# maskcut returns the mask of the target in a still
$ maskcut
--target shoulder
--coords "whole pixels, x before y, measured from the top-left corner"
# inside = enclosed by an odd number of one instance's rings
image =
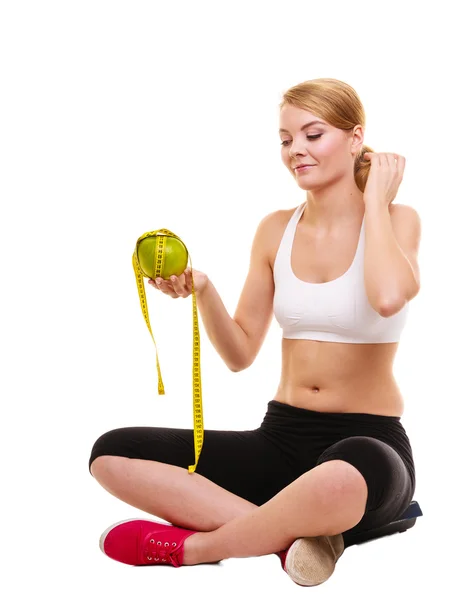
[[[296,211],[297,207],[287,209],[279,209],[272,212],[264,216],[260,221],[257,227],[257,232],[261,233],[263,236],[268,235],[274,234],[280,229],[284,230],[295,211]]]
[[[298,207],[287,209],[279,209],[268,214],[262,218],[258,225],[255,238],[259,238],[260,242],[263,246],[271,267],[273,266],[278,249],[285,230],[292,216]]]

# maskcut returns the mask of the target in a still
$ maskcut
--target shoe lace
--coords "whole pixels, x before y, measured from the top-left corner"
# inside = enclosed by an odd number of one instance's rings
[[[168,542],[155,541],[155,539],[151,538],[146,546],[145,551],[145,556],[148,561],[153,562],[157,562],[161,561],[163,563],[168,562],[174,564],[174,557],[171,556],[171,553],[176,545],[176,541],[171,544]]]

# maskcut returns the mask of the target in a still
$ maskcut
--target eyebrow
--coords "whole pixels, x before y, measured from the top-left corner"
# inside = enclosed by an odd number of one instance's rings
[[[302,131],[311,125],[316,124],[320,124],[325,125],[325,123],[321,121],[315,120],[312,121],[304,125],[301,129]],[[284,132],[289,133],[289,131],[285,129],[279,129],[279,133]]]

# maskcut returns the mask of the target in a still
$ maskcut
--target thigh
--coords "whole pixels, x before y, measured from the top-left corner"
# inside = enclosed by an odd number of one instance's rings
[[[295,478],[292,474],[279,449],[268,440],[258,429],[243,431],[204,430],[204,441],[195,473],[205,477],[225,489],[259,506],[267,501]],[[98,438],[93,447],[89,461],[89,470],[94,459],[103,455],[121,456],[131,458],[156,461],[181,467],[186,469],[195,462],[193,429],[154,427],[124,427],[107,432]]]
[[[367,484],[368,490],[368,496],[365,513],[361,521],[353,528],[349,532],[361,531],[375,528],[386,524],[401,516],[411,502],[414,491],[414,486],[409,473],[399,453],[386,443],[378,439],[367,436],[354,436],[339,441],[325,450],[318,459],[317,464],[336,459],[343,460],[351,464],[361,472]]]

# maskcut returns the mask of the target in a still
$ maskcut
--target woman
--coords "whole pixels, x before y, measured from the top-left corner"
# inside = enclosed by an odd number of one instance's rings
[[[109,527],[100,538],[101,549],[111,558],[129,564],[193,564],[217,562],[225,558],[255,556],[277,553],[290,577],[299,585],[317,585],[329,578],[343,552],[347,533],[374,528],[398,518],[411,502],[415,488],[415,468],[409,439],[402,425],[403,400],[391,370],[411,300],[420,288],[417,258],[420,239],[420,218],[412,207],[392,204],[404,172],[405,158],[392,154],[376,154],[363,144],[365,114],[357,93],[348,85],[335,79],[317,79],[294,86],[284,94],[280,109],[281,158],[301,189],[306,190],[306,202],[293,209],[275,211],[261,220],[252,244],[250,269],[233,319],[229,316],[211,280],[198,270],[193,272],[199,310],[210,341],[233,372],[248,368],[256,358],[274,314],[283,330],[281,381],[259,428],[249,431],[205,430],[203,447],[195,474],[187,473],[194,454],[192,430],[155,427],[120,428],[106,433],[95,442],[89,464],[91,474],[110,493],[133,506],[164,519],[171,525],[136,518]],[[173,298],[189,297],[193,278],[188,268],[180,277],[148,283]]]

